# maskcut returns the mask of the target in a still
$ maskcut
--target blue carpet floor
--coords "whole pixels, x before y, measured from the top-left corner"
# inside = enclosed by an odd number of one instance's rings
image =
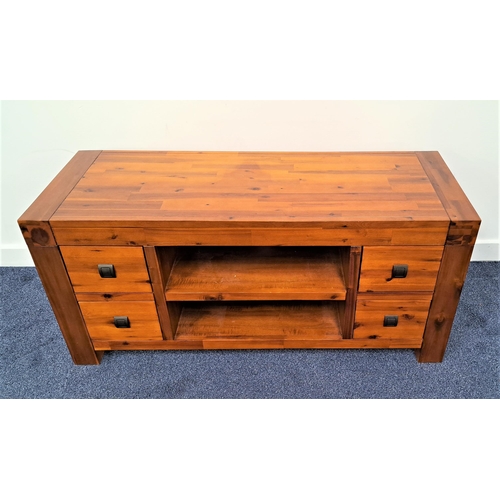
[[[101,366],[75,366],[72,362],[37,274],[35,268],[0,268],[1,287],[0,350],[0,399],[67,398],[120,399],[145,398],[263,398],[395,399],[426,398],[496,399],[500,396],[499,381],[500,339],[499,324],[499,262],[473,262],[470,266],[445,357],[442,364],[418,364],[412,350],[382,350],[194,351],[114,352],[105,354]]]

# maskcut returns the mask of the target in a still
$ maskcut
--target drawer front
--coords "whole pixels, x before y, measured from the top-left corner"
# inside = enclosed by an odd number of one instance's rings
[[[377,338],[390,339],[422,339],[428,315],[431,299],[417,299],[403,301],[396,296],[381,299],[358,299],[357,303],[356,310],[353,338],[362,339],[373,339]],[[397,317],[397,326],[384,326],[384,319],[387,317]],[[391,324],[391,318],[386,321]]]
[[[83,302],[79,303],[90,337],[94,340],[113,340],[117,341],[140,340],[162,340],[162,336],[158,319],[155,303],[151,301],[145,302],[134,302],[122,301],[120,302]],[[115,325],[115,318],[127,318],[129,323],[129,327],[120,328]]]
[[[141,292],[152,293],[151,285],[142,247],[70,246],[62,246],[60,248],[71,282],[76,293],[89,292]],[[100,275],[98,265],[113,265],[115,277],[105,278]]]
[[[402,246],[384,247],[364,247],[363,251],[359,287],[359,292],[384,292],[407,291],[433,291],[434,289],[444,247],[438,246]],[[393,274],[393,266],[398,266],[400,269],[394,269],[397,272],[406,266],[407,272],[406,277],[397,277]]]

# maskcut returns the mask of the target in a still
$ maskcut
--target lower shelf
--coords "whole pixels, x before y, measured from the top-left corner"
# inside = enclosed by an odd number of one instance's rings
[[[284,339],[323,340],[337,340],[342,338],[340,328],[339,313],[340,305],[335,302],[328,301],[324,302],[231,302],[218,302],[214,303],[198,302],[183,303],[175,339],[179,341],[186,340],[215,339],[229,339],[280,340]]]

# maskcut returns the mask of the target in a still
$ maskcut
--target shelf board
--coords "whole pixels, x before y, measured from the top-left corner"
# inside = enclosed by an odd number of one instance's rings
[[[182,309],[175,339],[179,341],[203,340],[210,339],[270,341],[289,340],[342,340],[339,318],[339,303],[334,301],[314,302],[276,302],[250,302],[228,303],[214,302],[210,303],[202,302],[184,303]]]
[[[199,301],[244,300],[345,300],[346,288],[341,263],[341,252],[346,250],[342,248],[304,247],[217,247],[206,247],[197,249],[182,249],[170,275],[165,294],[168,301]]]

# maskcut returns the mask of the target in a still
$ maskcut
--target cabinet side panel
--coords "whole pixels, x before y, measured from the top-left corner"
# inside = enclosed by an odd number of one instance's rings
[[[438,152],[418,152],[417,156],[450,219],[450,223],[445,246],[427,322],[423,340],[422,348],[417,351],[417,357],[420,362],[442,362],[469,264],[475,242],[481,222],[480,218],[459,184]]]

